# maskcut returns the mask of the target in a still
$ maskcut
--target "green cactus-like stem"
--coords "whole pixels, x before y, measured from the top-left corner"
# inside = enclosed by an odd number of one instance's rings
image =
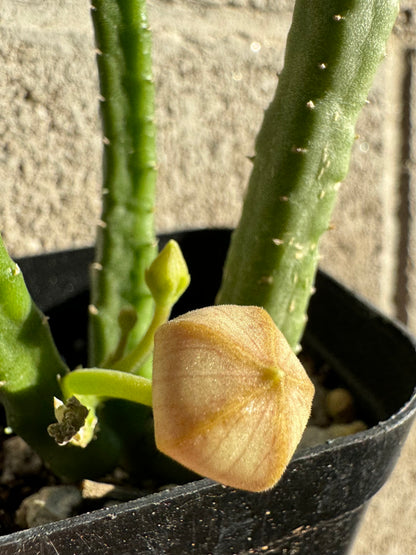
[[[305,314],[311,293],[318,259],[317,242],[328,227],[340,183],[347,173],[357,117],[366,99],[376,70],[385,53],[385,46],[398,12],[398,0],[297,0],[287,43],[284,68],[280,76],[276,95],[266,112],[256,143],[254,164],[240,222],[233,235],[217,303],[258,304],[267,309],[293,348],[297,348],[306,320]]]
[[[68,480],[77,480],[87,476],[92,477],[102,476],[111,469],[118,459],[120,446],[113,433],[103,426],[100,437],[84,450],[71,447],[59,447],[47,433],[47,428],[54,420],[53,398],[61,394],[58,382],[58,375],[65,375],[68,370],[59,355],[52,339],[47,319],[34,304],[26,288],[24,280],[19,268],[9,257],[0,237],[0,401],[5,407],[8,426],[25,440],[45,461],[55,473]]]
[[[117,319],[121,309],[130,305],[137,310],[138,321],[129,335],[129,346],[135,344],[145,332],[152,318],[153,301],[144,279],[145,270],[151,263],[156,253],[156,244],[153,219],[156,166],[154,112],[154,87],[151,70],[151,39],[147,21],[144,0],[94,0],[92,11],[96,42],[101,96],[101,111],[104,137],[104,167],[102,224],[98,229],[96,261],[92,268],[92,293],[90,323],[90,365],[99,365],[110,356],[116,347],[119,333]]]

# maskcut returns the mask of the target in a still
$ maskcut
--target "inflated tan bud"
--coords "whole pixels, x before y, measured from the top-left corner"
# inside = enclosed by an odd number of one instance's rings
[[[310,414],[314,388],[301,364],[267,312],[261,308],[249,306],[219,305],[190,312],[161,326],[155,335],[153,378],[153,403],[156,443],[159,450],[199,474],[236,488],[252,491],[262,491],[271,488],[280,478],[299,443]]]

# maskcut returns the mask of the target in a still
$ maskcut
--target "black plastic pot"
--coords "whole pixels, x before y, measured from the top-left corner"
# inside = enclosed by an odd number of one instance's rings
[[[332,365],[333,369],[353,392],[373,427],[366,431],[297,453],[276,488],[263,494],[252,494],[234,490],[203,479],[121,505],[0,538],[0,552],[5,555],[13,553],[72,554],[198,554],[272,553],[277,554],[334,555],[346,552],[354,536],[358,521],[368,501],[386,481],[398,456],[416,411],[416,357],[415,342],[402,327],[386,318],[326,275],[320,273],[317,278],[317,293],[312,299],[305,342]],[[30,289],[40,305],[51,317],[51,325],[58,344],[70,365],[78,364],[85,345],[85,331],[72,322],[86,314],[88,299],[88,268],[92,255],[91,248],[76,251],[40,256],[19,261]],[[220,280],[221,270],[229,238],[229,230],[205,230],[176,234],[190,267],[193,283],[176,310],[181,311],[212,303]]]

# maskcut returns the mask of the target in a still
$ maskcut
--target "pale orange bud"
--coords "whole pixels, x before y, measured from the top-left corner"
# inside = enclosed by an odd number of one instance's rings
[[[161,326],[155,336],[153,380],[153,405],[156,443],[159,450],[199,474],[230,486],[251,491],[261,491],[271,488],[280,478],[299,443],[310,414],[314,388],[301,364],[267,312],[262,308],[250,306],[220,305],[192,311]]]

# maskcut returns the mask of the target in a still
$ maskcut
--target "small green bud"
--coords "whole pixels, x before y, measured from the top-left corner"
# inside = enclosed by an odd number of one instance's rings
[[[190,282],[190,277],[186,263],[178,243],[174,240],[170,240],[159,254],[154,260],[146,272],[145,277],[148,286],[157,305],[162,306],[173,306],[179,298],[184,293]]]

